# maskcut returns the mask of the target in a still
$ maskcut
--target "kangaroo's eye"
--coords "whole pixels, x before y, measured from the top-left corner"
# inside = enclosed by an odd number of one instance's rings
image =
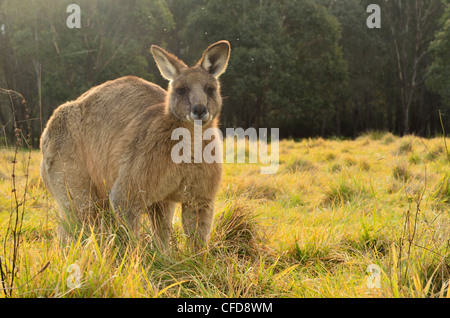
[[[177,88],[176,91],[177,94],[180,95],[184,95],[187,91],[187,89],[185,88]]]
[[[210,96],[213,96],[215,92],[215,88],[211,87],[206,87],[205,89],[207,94]]]

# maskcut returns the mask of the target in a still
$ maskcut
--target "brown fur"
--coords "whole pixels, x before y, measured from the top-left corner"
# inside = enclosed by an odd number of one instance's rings
[[[185,233],[195,238],[193,242],[197,245],[206,242],[212,225],[215,197],[220,185],[222,167],[220,163],[174,163],[171,158],[171,150],[178,140],[171,140],[172,130],[183,126],[193,132],[194,126],[192,114],[194,105],[205,105],[208,116],[204,115],[202,129],[216,127],[222,103],[218,78],[225,69],[229,58],[229,44],[224,40],[210,46],[195,66],[188,67],[174,56],[158,47],[152,45],[152,53],[163,76],[170,80],[168,92],[154,84],[133,76],[123,77],[92,88],[77,99],[66,103],[57,108],[48,122],[41,138],[41,149],[42,153],[41,174],[46,187],[56,200],[64,218],[68,213],[77,213],[85,220],[91,220],[95,215],[95,205],[106,207],[110,201],[117,215],[123,215],[134,232],[138,234],[142,212],[149,212],[153,222],[158,244],[166,248],[170,235],[174,211],[177,203],[182,203],[182,222]],[[63,239],[67,236],[61,225],[58,232]],[[221,142],[217,133],[213,142]],[[203,141],[203,147],[209,142]]]

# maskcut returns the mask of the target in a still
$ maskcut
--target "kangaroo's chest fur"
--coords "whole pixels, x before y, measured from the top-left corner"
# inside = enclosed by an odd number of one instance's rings
[[[163,113],[160,105],[148,110],[146,115],[141,117],[141,124],[136,125],[141,128],[136,131],[133,138],[126,145],[120,161],[119,173],[135,176],[134,181],[130,183],[130,188],[137,193],[141,193],[145,198],[154,201],[169,200],[179,202],[187,202],[202,198],[210,200],[215,197],[221,180],[222,170],[221,161],[206,163],[202,155],[200,163],[196,163],[194,156],[195,141],[190,130],[184,127],[175,119],[170,117],[170,114]],[[191,155],[189,162],[176,162],[174,150],[181,143],[185,143],[183,151],[189,151]],[[222,142],[218,134],[211,140],[200,140],[201,145],[200,149],[202,154],[206,146],[213,144],[221,155]],[[172,132],[177,129],[185,129],[187,134],[182,140],[173,139]],[[155,112],[160,112],[160,116],[152,116]]]

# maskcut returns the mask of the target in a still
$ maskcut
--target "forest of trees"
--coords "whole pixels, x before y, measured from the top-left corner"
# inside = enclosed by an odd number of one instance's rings
[[[209,44],[224,38],[231,43],[232,53],[227,72],[221,77],[224,105],[221,119],[222,127],[280,127],[280,136],[297,138],[319,136],[355,137],[369,130],[389,131],[395,134],[414,134],[426,137],[444,133],[441,123],[450,132],[450,0],[109,0],[0,0],[0,138],[15,136],[13,122],[24,123],[29,112],[29,125],[22,130],[31,129],[32,144],[36,148],[43,127],[55,108],[66,101],[74,99],[94,85],[126,75],[135,75],[167,87],[167,82],[160,76],[149,50],[152,44],[160,45],[181,58],[188,64],[194,64]],[[67,6],[73,3],[79,5],[81,12],[81,28],[69,28],[66,23],[68,17]],[[381,10],[381,28],[369,28],[366,23],[370,14],[366,8],[371,4],[378,4]]]

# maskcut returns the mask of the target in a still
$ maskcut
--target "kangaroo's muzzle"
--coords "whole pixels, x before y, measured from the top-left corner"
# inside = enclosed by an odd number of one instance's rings
[[[204,122],[209,121],[210,119],[210,115],[205,105],[201,104],[196,104],[198,105],[194,105],[191,111],[191,118],[194,120],[201,120]]]

